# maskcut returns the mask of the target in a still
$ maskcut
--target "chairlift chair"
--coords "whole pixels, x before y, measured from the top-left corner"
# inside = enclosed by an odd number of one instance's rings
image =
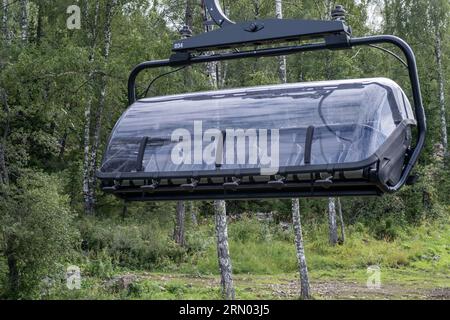
[[[411,173],[424,146],[426,123],[414,53],[408,44],[398,37],[387,35],[355,38],[344,20],[345,12],[339,5],[333,13],[334,21],[282,20],[277,19],[235,23],[224,15],[217,0],[204,0],[212,21],[221,27],[211,32],[175,41],[170,59],[142,63],[131,72],[128,85],[128,97],[130,106],[117,123],[110,137],[98,176],[104,190],[128,201],[240,199],[347,196],[381,195],[398,191],[403,185],[414,182]],[[412,103],[397,83],[385,78],[377,78],[298,83],[223,90],[138,99],[136,95],[136,77],[145,69],[165,67],[181,67],[195,64],[247,58],[287,55],[309,51],[348,49],[359,46],[376,46],[383,43],[394,44],[404,53],[411,83]],[[322,41],[245,51],[236,50],[214,54],[208,52],[244,47],[322,38]],[[412,131],[417,130],[415,143]]]

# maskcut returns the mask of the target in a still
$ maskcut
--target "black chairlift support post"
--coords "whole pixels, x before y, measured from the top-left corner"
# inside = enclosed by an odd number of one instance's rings
[[[345,24],[345,12],[341,6],[337,6],[332,15],[333,21],[301,20],[273,19],[235,23],[225,16],[217,0],[203,0],[207,11],[214,23],[221,27],[213,31],[175,41],[172,50],[173,54],[169,59],[144,62],[140,64],[131,72],[128,83],[128,100],[130,105],[137,101],[136,88],[136,79],[141,70],[165,67],[177,67],[210,62],[263,57],[289,55],[298,53],[325,50],[348,49],[359,46],[374,46],[378,44],[390,44],[399,48],[405,54],[411,85],[414,108],[417,121],[418,134],[416,144],[403,171],[400,181],[394,186],[388,188],[387,192],[396,192],[407,182],[413,168],[417,162],[425,143],[426,133],[426,119],[424,110],[416,61],[412,48],[403,39],[390,35],[385,35],[361,37],[352,37],[351,28]],[[266,45],[296,41],[311,40],[313,39],[324,39],[320,42],[309,43],[242,51],[237,51],[208,54],[208,52],[253,46]]]

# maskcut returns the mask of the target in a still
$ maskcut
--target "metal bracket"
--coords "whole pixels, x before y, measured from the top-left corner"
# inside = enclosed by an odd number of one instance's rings
[[[276,175],[275,178],[275,180],[272,180],[268,182],[269,185],[278,189],[280,189],[284,187],[285,185],[286,177],[280,175]]]
[[[236,190],[239,186],[241,182],[241,179],[237,178],[238,177],[233,177],[232,180],[232,182],[227,182],[223,184],[224,189],[229,190]]]
[[[141,186],[141,188],[143,191],[151,193],[155,191],[155,190],[159,185],[159,181],[155,179],[152,179],[152,183],[151,185],[147,185]]]
[[[192,37],[184,37],[180,40],[174,42],[172,50],[175,54],[171,57],[172,63],[188,63],[190,57],[189,52],[200,52],[242,47],[245,46],[254,46],[319,38],[325,38],[331,49],[335,49],[345,47],[349,47],[349,42],[351,34],[351,28],[345,24],[345,11],[341,6],[337,6],[332,12],[333,21],[296,20],[284,19],[276,19],[258,20],[247,22],[236,23],[230,20],[224,13],[219,3],[219,0],[203,0],[204,7],[215,24],[221,28]]]
[[[324,38],[328,37],[330,43],[333,47],[342,46],[348,46],[349,40],[351,35],[350,28],[346,25],[344,21],[325,21],[303,20],[281,19],[268,19],[266,20],[259,20],[234,24],[189,38],[179,40],[174,42],[172,50],[175,53],[201,52],[219,50],[249,46],[257,46],[261,45]]]
[[[193,191],[197,186],[199,182],[199,181],[193,178],[190,179],[191,183],[186,184],[182,184],[181,187],[183,189],[189,191]]]

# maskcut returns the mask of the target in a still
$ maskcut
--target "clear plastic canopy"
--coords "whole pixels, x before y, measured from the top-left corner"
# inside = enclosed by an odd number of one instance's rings
[[[106,173],[131,172],[142,171],[148,173],[158,173],[196,171],[199,175],[203,171],[233,169],[248,169],[279,166],[283,167],[353,163],[365,160],[376,152],[400,123],[406,119],[415,119],[410,104],[402,89],[394,81],[384,78],[300,83],[206,92],[143,99],[133,104],[120,119],[113,130],[103,162],[101,171]],[[277,153],[278,160],[267,161]]]

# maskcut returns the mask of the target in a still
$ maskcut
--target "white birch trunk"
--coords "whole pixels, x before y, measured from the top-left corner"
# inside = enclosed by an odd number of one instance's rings
[[[278,56],[279,68],[279,77],[281,82],[283,83],[287,83],[287,69],[286,56],[280,56],[279,58]],[[276,16],[277,19],[283,19],[282,2],[282,0],[275,0]]]
[[[3,10],[2,15],[2,22],[1,29],[4,39],[8,45],[10,44],[10,40],[11,40],[8,22],[9,20],[9,1],[7,0],[2,0],[2,6]]]
[[[292,213],[293,225],[295,234],[295,238],[296,250],[298,262],[300,278],[300,297],[305,300],[310,299],[311,297],[309,281],[308,271],[305,252],[304,248],[302,230],[300,212],[300,208],[299,199],[292,199]]]
[[[341,243],[344,244],[345,242],[345,225],[344,221],[343,216],[342,206],[340,198],[337,198],[338,208],[339,217],[341,230]]]
[[[91,123],[92,99],[90,91],[84,115],[84,136],[83,145],[84,149],[83,166],[83,193],[85,214],[89,215],[93,213],[93,205],[91,180],[92,170],[90,158],[91,140]],[[94,68],[96,45],[97,30],[96,32],[99,17],[99,6],[100,8],[99,0],[97,0],[95,4],[94,18],[93,25],[89,34],[88,37],[91,41],[91,45],[89,57],[90,70],[87,81],[92,82],[95,71]],[[88,16],[87,4],[84,12],[86,21]]]
[[[177,202],[176,214],[176,218],[174,232],[173,238],[176,244],[177,243],[179,246],[184,247],[185,245],[185,204],[182,200]]]
[[[215,61],[214,62],[210,62],[206,64],[206,70],[208,77],[208,81],[210,85],[214,90],[218,89],[218,82],[217,67],[218,63],[219,62]],[[204,22],[208,21],[207,13],[206,12],[206,8],[202,0],[202,12],[203,20]],[[212,31],[213,27],[206,24],[205,24],[204,28],[205,32],[209,32]],[[213,52],[207,52],[207,54],[213,54]]]
[[[186,207],[184,202],[178,200],[176,208],[176,213],[174,230],[174,234],[173,236],[174,240],[178,245],[183,246],[185,245],[185,215]],[[186,0],[185,17],[185,25],[191,32],[193,27],[193,0]],[[184,74],[184,81],[185,85],[190,85],[192,82],[190,78],[189,70],[186,70]],[[187,37],[187,35],[184,36]]]
[[[2,128],[3,132],[0,142],[0,184],[9,184],[9,174],[6,162],[6,157],[7,137],[9,133],[10,126],[9,121],[9,111],[8,96],[6,90],[0,87],[0,100],[2,107],[3,115],[4,127]],[[1,3],[3,9],[2,12],[2,16],[1,29],[5,46],[10,46],[10,35],[8,23],[9,19],[9,12],[8,10],[9,4],[8,0],[3,0]],[[0,73],[3,68],[3,64],[0,64]]]
[[[0,94],[1,102],[3,106],[3,111],[5,118],[5,123],[3,129],[3,134],[0,141],[0,184],[9,185],[9,174],[6,162],[6,155],[7,137],[9,133],[10,128],[9,121],[9,112],[8,97],[6,91],[0,88]]]
[[[232,267],[231,258],[229,252],[228,237],[226,211],[226,202],[222,200],[216,200],[214,203],[215,219],[217,243],[218,262],[221,275],[221,282],[223,297],[228,300],[235,300],[235,293],[232,275]],[[207,71],[209,78],[209,83],[213,89],[218,89],[217,62],[207,64]],[[202,0],[202,13],[204,22],[207,22],[207,15],[205,9],[204,3]],[[209,32],[211,28],[205,24],[205,32]]]
[[[292,210],[293,224],[295,233],[296,241],[296,252],[298,260],[299,271],[301,292],[300,293],[302,299],[309,299],[310,293],[308,273],[303,241],[302,230],[300,215],[299,199],[291,199]],[[287,68],[286,57],[279,57],[279,78],[281,83],[287,83]],[[276,19],[283,19],[282,6],[282,0],[275,0],[276,10]]]
[[[99,101],[96,116],[94,131],[93,142],[90,152],[91,152],[90,159],[90,171],[89,182],[90,186],[89,191],[89,197],[94,208],[96,197],[95,193],[96,187],[96,173],[98,166],[98,161],[97,161],[100,144],[102,123],[102,119],[106,103],[107,83],[107,77],[103,73],[100,77]],[[106,74],[106,68],[109,58],[112,39],[112,24],[113,10],[117,4],[117,0],[108,0],[106,7],[106,18],[104,28],[104,35],[103,58],[105,64],[104,69]]]
[[[329,198],[328,211],[329,232],[329,240],[331,245],[335,246],[338,242],[337,222],[336,219],[336,203],[335,198]]]
[[[29,27],[28,14],[27,9],[28,11],[28,0],[21,0],[19,1],[20,5],[20,24],[21,40],[25,43],[28,39],[28,31]]]
[[[217,243],[218,261],[221,275],[221,279],[222,293],[224,298],[228,300],[235,300],[235,293],[232,275],[232,267],[230,255],[229,251],[227,226],[226,205],[225,201],[221,200],[216,200],[214,202]]]
[[[84,205],[85,213],[89,215],[92,214],[92,208],[90,196],[90,183],[89,185],[90,169],[89,153],[90,147],[90,128],[91,122],[90,124],[91,114],[91,106],[92,102],[90,98],[89,99],[87,105],[85,109],[84,118],[84,147],[83,170],[83,191]]]
[[[435,53],[437,65],[439,98],[440,120],[441,142],[443,147],[444,155],[445,159],[449,156],[447,127],[445,97],[445,79],[443,66],[442,59],[442,42],[441,31],[438,29],[436,33],[435,46]]]
[[[190,212],[192,224],[195,226],[198,226],[198,219],[197,217],[195,205],[193,201],[190,201]]]

